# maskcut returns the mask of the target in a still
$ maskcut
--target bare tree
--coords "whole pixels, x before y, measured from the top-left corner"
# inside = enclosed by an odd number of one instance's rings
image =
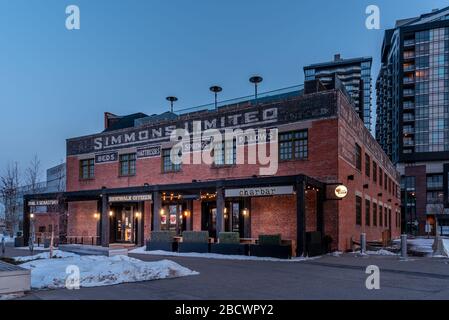
[[[8,164],[6,171],[0,178],[0,196],[2,197],[5,209],[5,224],[6,230],[11,236],[15,234],[13,233],[18,230],[19,221],[20,219],[18,210],[20,205],[18,197],[19,189],[19,170],[17,162]]]
[[[37,155],[34,155],[33,159],[31,161],[29,166],[25,171],[25,183],[29,188],[29,192],[33,194],[37,192],[39,188],[39,180],[41,173],[41,163]]]

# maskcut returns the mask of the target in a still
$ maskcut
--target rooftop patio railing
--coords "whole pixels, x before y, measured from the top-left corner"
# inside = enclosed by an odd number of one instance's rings
[[[296,85],[293,86],[266,92],[258,93],[257,98],[253,95],[230,99],[217,102],[217,110],[224,107],[233,106],[237,107],[241,105],[256,105],[260,103],[268,103],[273,100],[286,99],[297,96],[301,95],[303,89],[303,85]],[[211,103],[189,108],[184,108],[176,110],[175,111],[176,114],[180,115],[188,113],[204,111],[211,111],[215,110],[215,103],[213,102]]]

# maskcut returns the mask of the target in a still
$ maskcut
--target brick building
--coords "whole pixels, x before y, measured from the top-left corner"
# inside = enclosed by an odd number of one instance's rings
[[[281,234],[283,239],[293,241],[300,255],[307,250],[307,233],[314,232],[322,238],[331,239],[332,250],[349,250],[353,239],[359,239],[360,233],[366,232],[368,241],[380,241],[385,234],[396,238],[400,233],[400,203],[397,171],[364,125],[344,92],[334,80],[334,87],[326,87],[319,83],[306,83],[305,90],[297,87],[278,93],[224,103],[211,110],[198,110],[177,114],[171,113],[149,116],[140,113],[122,117],[105,113],[105,130],[97,134],[67,140],[67,192],[28,196],[24,213],[25,231],[29,230],[29,214],[31,205],[58,204],[65,214],[59,214],[59,237],[61,242],[84,242],[107,246],[113,243],[131,243],[142,245],[150,236],[152,230],[173,230],[180,234],[185,230],[208,230],[212,238],[222,231],[236,231],[244,238],[254,238],[261,234]],[[175,164],[170,161],[170,150],[175,142],[170,142],[170,133],[176,128],[191,128],[193,121],[201,121],[202,129],[213,128],[276,128],[279,152],[278,171],[273,175],[260,175],[260,168],[265,166],[258,160],[253,164],[236,164],[237,153],[248,152],[252,145],[247,136],[239,146],[235,140],[229,149],[224,143],[220,152],[214,151],[212,164]],[[342,185],[347,187],[347,195],[343,198],[336,197],[336,187]],[[192,157],[197,152],[194,140],[183,156]]]

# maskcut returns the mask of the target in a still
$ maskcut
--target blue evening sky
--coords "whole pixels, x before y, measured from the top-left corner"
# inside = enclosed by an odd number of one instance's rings
[[[223,88],[220,100],[252,94],[252,88],[248,82],[249,75],[260,74],[265,78],[260,91],[270,90],[303,83],[303,65],[331,60],[335,53],[341,53],[343,57],[370,56],[374,57],[373,78],[377,76],[383,30],[392,27],[396,19],[414,16],[448,5],[446,0],[317,0],[313,1],[293,0],[225,0],[69,0],[0,0],[0,174],[8,162],[17,161],[23,170],[36,153],[40,159],[44,168],[59,164],[65,157],[65,139],[102,131],[104,110],[122,115],[141,111],[150,115],[168,110],[167,95],[176,95],[179,99],[177,107],[191,107],[212,102],[212,96],[208,89],[211,84],[220,84]],[[69,31],[65,28],[65,7],[71,4],[79,5],[81,13],[81,30]],[[365,8],[371,4],[379,5],[381,12],[381,30],[369,30],[365,28]]]

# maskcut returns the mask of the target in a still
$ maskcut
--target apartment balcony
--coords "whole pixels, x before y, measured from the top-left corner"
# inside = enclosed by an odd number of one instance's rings
[[[410,47],[415,46],[415,40],[413,39],[407,39],[409,40],[404,40],[404,47]]]
[[[405,53],[404,51],[403,58],[405,60],[410,60],[415,58],[415,52],[413,51],[406,51]]]
[[[405,77],[403,80],[403,84],[407,85],[408,84],[414,84],[415,82],[415,78],[413,77]]]
[[[406,147],[413,147],[414,145],[414,140],[404,140],[403,142],[403,146]]]
[[[414,110],[415,106],[415,104],[411,102],[408,102],[403,104],[403,109],[406,110]]]
[[[415,65],[404,65],[403,70],[405,72],[414,72],[415,70]]]
[[[415,93],[415,91],[410,89],[407,89],[403,91],[403,96],[406,97],[414,97]]]

